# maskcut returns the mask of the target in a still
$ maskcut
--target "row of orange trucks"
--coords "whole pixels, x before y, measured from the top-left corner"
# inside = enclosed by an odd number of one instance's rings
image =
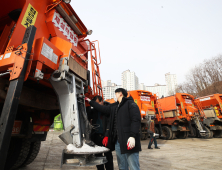
[[[38,154],[42,141],[45,141],[50,127],[53,122],[55,116],[61,113],[64,128],[64,132],[59,137],[66,145],[66,149],[63,149],[61,165],[69,163],[72,166],[93,166],[103,164],[107,162],[106,157],[95,157],[95,155],[109,151],[103,146],[101,150],[91,147],[90,133],[93,126],[87,121],[87,107],[91,107],[85,101],[85,97],[92,98],[97,95],[103,96],[99,66],[101,63],[98,41],[91,41],[87,38],[92,34],[92,30],[88,29],[74,10],[70,4],[71,0],[9,0],[5,1],[1,1],[0,20],[0,170],[7,170],[17,169],[27,165],[34,161]],[[144,140],[148,137],[147,130],[147,124],[153,115],[156,117],[156,131],[166,139],[181,138],[186,138],[189,133],[196,136],[202,136],[206,138],[222,136],[221,111],[221,96],[217,94],[197,99],[188,94],[181,93],[161,99],[151,92],[138,90],[140,91],[130,91],[128,96],[132,96],[140,108],[142,121],[141,128],[141,135]],[[67,159],[75,159],[75,162],[70,163]],[[70,146],[75,149],[69,150],[68,147]]]
[[[151,118],[155,118],[155,129],[156,133],[160,135],[160,137],[164,139],[169,140],[176,138],[183,139],[187,138],[188,136],[193,137],[201,137],[206,139],[214,137],[217,138],[222,137],[222,114],[221,110],[222,104],[222,94],[215,94],[207,96],[196,98],[189,94],[185,93],[177,93],[171,96],[160,98],[155,94],[148,91],[140,90],[128,91],[128,96],[133,97],[135,102],[139,106],[141,114],[141,139],[143,140],[147,139],[148,135],[148,131],[147,131]]]

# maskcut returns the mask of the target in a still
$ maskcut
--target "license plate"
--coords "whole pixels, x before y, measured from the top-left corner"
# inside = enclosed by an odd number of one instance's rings
[[[13,130],[12,129],[12,134],[20,134],[21,127],[22,123],[22,121],[14,121]]]

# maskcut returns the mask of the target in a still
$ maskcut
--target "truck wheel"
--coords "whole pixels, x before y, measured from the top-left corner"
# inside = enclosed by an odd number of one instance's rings
[[[222,130],[215,130],[214,133],[213,137],[217,138],[221,138],[222,136]]]
[[[188,132],[186,131],[179,131],[177,135],[175,136],[179,139],[183,139],[187,138],[188,134]]]
[[[156,134],[159,134],[159,137],[158,138],[160,138],[160,132],[159,129],[155,127],[155,132]],[[157,138],[157,137],[156,137]]]
[[[158,134],[159,134],[159,129],[155,127],[155,133]]]
[[[172,132],[171,128],[168,127],[168,126],[164,126],[162,127],[162,131],[163,135],[162,133],[163,139],[167,140],[171,140],[172,138]]]
[[[145,140],[149,139],[148,138],[148,133],[146,133],[144,139]]]
[[[213,131],[210,131],[210,138],[213,138]]]
[[[201,138],[208,139],[209,139],[211,135],[210,130],[205,126],[203,126],[203,130],[207,131],[206,132],[206,135]]]
[[[32,142],[30,148],[28,155],[26,159],[21,166],[22,167],[23,167],[33,162],[37,156],[40,150],[41,145],[41,141],[35,141],[37,142]]]
[[[31,142],[26,139],[16,138],[11,138],[10,144],[7,157],[6,160],[5,166],[5,170],[10,170],[15,169],[22,165],[23,163],[26,159],[29,152]]]
[[[141,140],[145,140],[145,133],[142,133],[141,138]]]
[[[172,139],[175,139],[176,135],[176,132],[172,132]]]
[[[193,135],[192,137],[191,131],[188,132],[188,136],[192,138],[198,137],[197,136],[197,129],[193,127],[192,126]]]

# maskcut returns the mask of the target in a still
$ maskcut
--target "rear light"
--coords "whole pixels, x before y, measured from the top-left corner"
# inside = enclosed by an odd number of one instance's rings
[[[216,125],[210,125],[211,127]]]

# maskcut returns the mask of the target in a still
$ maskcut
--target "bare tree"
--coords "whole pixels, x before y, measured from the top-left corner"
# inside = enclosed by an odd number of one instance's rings
[[[176,90],[177,92],[188,93],[198,97],[212,94],[217,93],[222,93],[222,55],[217,56],[205,61],[192,69],[190,71],[186,76],[186,82],[179,85],[177,89]]]

